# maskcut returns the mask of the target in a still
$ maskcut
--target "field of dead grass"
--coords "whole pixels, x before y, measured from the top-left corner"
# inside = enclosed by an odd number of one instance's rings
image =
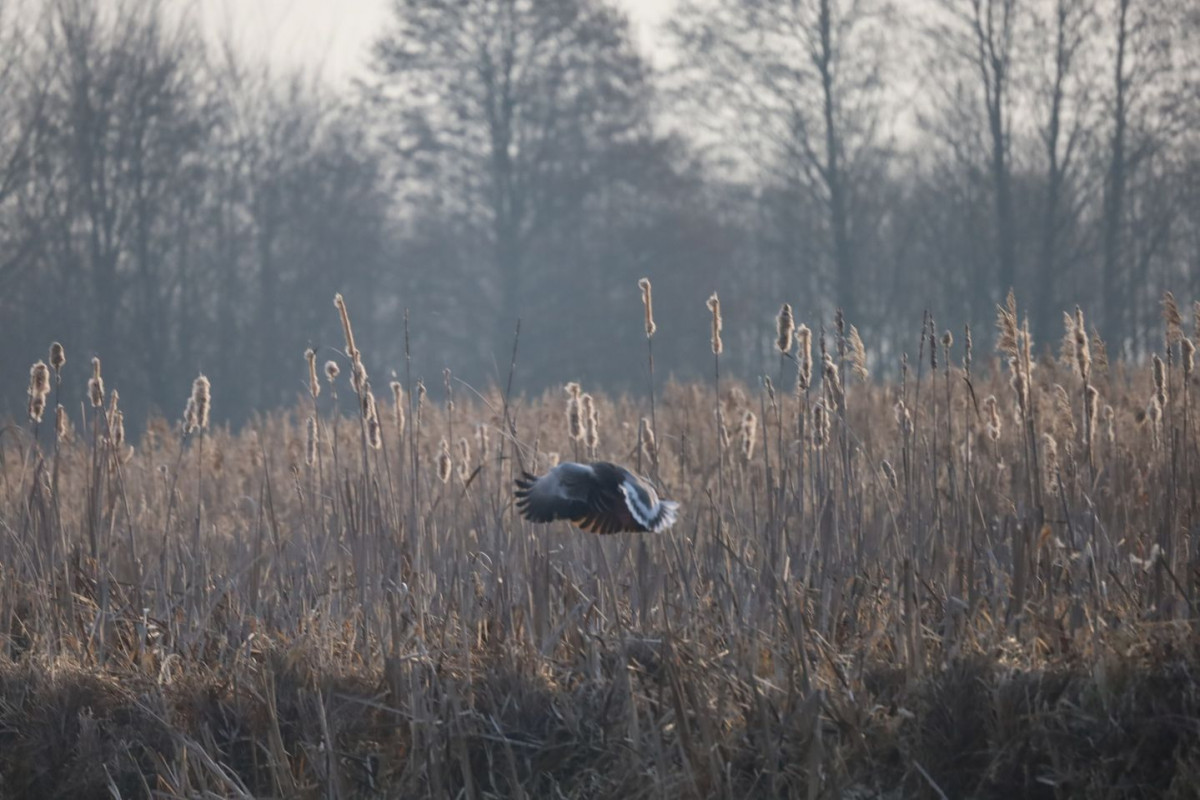
[[[55,358],[31,379],[31,419],[0,430],[0,797],[949,798],[1194,797],[1200,778],[1200,642],[1195,631],[1200,584],[1200,458],[1192,329],[1168,302],[1161,353],[1141,363],[1110,363],[1081,315],[1068,315],[1061,353],[1038,358],[1014,304],[999,310],[998,351],[969,355],[969,336],[924,324],[897,379],[872,379],[856,331],[838,322],[797,342],[789,316],[781,322],[779,370],[754,387],[721,377],[719,353],[709,383],[654,385],[651,359],[646,399],[620,398],[588,386],[527,398],[501,387],[478,392],[447,375],[428,389],[407,377],[375,392],[342,304],[347,343],[333,378],[310,357],[311,394],[294,409],[267,412],[237,433],[207,424],[222,389],[198,380],[182,422],[152,421],[136,442],[127,441],[114,387],[58,385]],[[631,465],[683,504],[681,523],[664,535],[590,536],[562,524],[535,527],[518,519],[510,500],[513,474],[595,456]]]

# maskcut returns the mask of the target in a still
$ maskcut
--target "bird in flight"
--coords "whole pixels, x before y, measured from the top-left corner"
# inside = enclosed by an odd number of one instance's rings
[[[599,534],[626,532],[662,532],[676,523],[679,503],[667,500],[660,500],[652,487],[623,467],[607,462],[584,464],[565,461],[539,477],[526,472],[516,479],[516,504],[523,517],[533,522],[549,522],[560,519],[567,519],[583,530]]]

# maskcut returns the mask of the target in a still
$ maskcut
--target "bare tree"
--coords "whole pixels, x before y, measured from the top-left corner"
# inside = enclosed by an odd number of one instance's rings
[[[743,155],[768,174],[782,174],[823,208],[827,258],[838,304],[853,318],[860,301],[860,268],[855,244],[868,234],[865,221],[856,219],[856,193],[881,151],[883,39],[881,32],[890,12],[886,3],[827,0],[684,0],[668,28],[683,57],[677,74],[688,111],[707,123],[725,143],[735,142]]]
[[[991,185],[996,248],[993,290],[995,297],[1002,297],[1007,290],[1017,286],[1016,226],[1013,205],[1011,147],[1012,74],[1021,4],[1019,0],[937,0],[944,17],[929,27],[931,50],[941,59],[947,56],[952,60],[951,67],[964,67],[975,76],[975,95],[982,104],[986,119],[987,157]]]
[[[647,129],[645,68],[632,47],[626,18],[599,0],[393,0],[391,27],[375,46],[374,97],[401,155],[403,199],[408,209],[433,204],[485,232],[494,269],[497,334],[507,337],[529,289],[529,255],[554,223],[575,217],[585,197],[604,179],[597,166],[612,146]]]

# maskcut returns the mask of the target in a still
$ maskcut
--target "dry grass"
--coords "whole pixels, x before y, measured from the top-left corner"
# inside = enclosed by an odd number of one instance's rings
[[[953,342],[928,322],[899,382],[861,383],[858,343],[816,340],[820,376],[796,393],[796,363],[787,356],[769,388],[659,386],[650,447],[639,423],[651,405],[590,391],[598,423],[592,443],[570,438],[562,391],[527,400],[453,383],[453,404],[406,381],[403,431],[394,412],[335,415],[335,401],[357,393],[343,377],[288,412],[267,413],[238,434],[155,422],[137,444],[115,443],[110,406],[88,407],[71,440],[55,443],[52,423],[6,427],[0,444],[0,796],[571,797],[1192,797],[1200,777],[1200,642],[1193,631],[1200,574],[1200,441],[1192,418],[1196,377],[1182,378],[1179,341],[1157,387],[1152,366],[1088,361],[1074,351],[1034,364],[1014,313],[1002,362],[976,354],[969,374]],[[654,474],[686,513],[667,535],[596,538],[562,526],[528,526],[512,511],[512,475],[590,451]],[[62,387],[51,401],[78,408],[87,387]],[[739,420],[758,427],[752,446],[737,445]],[[316,412],[316,457],[310,459],[310,417]],[[298,381],[317,369],[297,358]]]

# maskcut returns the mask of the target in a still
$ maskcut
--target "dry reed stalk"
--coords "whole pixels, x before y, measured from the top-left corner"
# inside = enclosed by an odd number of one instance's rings
[[[652,425],[657,425],[655,389],[654,362],[652,341],[656,328],[653,315],[652,298],[652,286],[648,278],[641,278],[638,283],[641,292],[644,312],[644,326],[647,343],[648,384]],[[657,461],[652,459],[652,464],[657,478]]]

